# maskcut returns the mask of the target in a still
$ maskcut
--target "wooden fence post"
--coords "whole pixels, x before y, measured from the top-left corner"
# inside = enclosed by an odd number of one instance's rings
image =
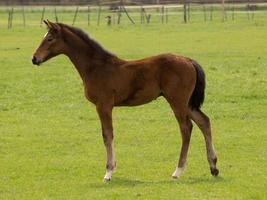
[[[11,27],[12,29],[13,22],[13,18],[14,8],[12,6],[11,15]]]
[[[161,20],[163,25],[164,21],[164,11],[165,9],[163,5],[161,9],[162,13],[161,16],[162,14],[162,19]]]
[[[11,10],[9,10],[8,15],[8,29],[11,29],[12,27],[13,15],[14,9],[13,6]]]
[[[235,14],[234,1],[232,3],[232,19],[234,22],[235,18]]]
[[[214,20],[213,19],[213,5],[211,5],[210,10],[210,21]]]
[[[144,10],[143,6],[141,6],[140,11],[140,21],[142,25],[144,22]]]
[[[75,12],[72,24],[73,26],[75,23],[76,19],[79,9],[79,7],[77,5]]]
[[[191,12],[190,11],[191,5],[190,7],[190,2],[188,2],[187,7],[187,21],[189,22],[191,17],[190,14]]]
[[[167,25],[168,22],[168,7],[166,7],[165,14],[165,21]]]
[[[157,19],[157,20],[159,24],[161,19],[160,14],[160,7],[159,6],[161,5],[157,5],[156,11]]]
[[[101,5],[99,3],[98,8],[98,12],[97,23],[98,27],[100,24],[101,10]]]
[[[184,20],[184,23],[187,23],[187,4],[186,0],[184,0],[184,4],[183,8],[184,14],[183,12],[184,16],[183,14],[184,18],[183,16]]]
[[[121,6],[119,6],[118,13],[117,24],[120,24],[121,18]]]
[[[7,28],[10,29],[10,24],[11,12],[12,11],[8,10],[8,24]]]
[[[22,13],[23,17],[22,15],[23,19],[23,26],[25,27],[26,26],[25,17],[25,10],[23,5],[22,8]]]
[[[203,3],[203,8],[204,16],[204,20],[206,23],[206,17],[207,19],[206,12],[206,7]]]
[[[136,24],[135,23],[128,13],[123,4],[122,6],[121,6],[126,15],[131,22],[132,24]]]
[[[44,18],[45,10],[45,7],[43,7],[41,18],[40,25],[41,28]]]
[[[225,0],[222,0],[222,22],[226,21],[225,20]]]
[[[54,11],[55,16],[55,20],[58,24],[58,21],[57,10],[55,6]]]
[[[254,5],[251,9],[252,9],[252,20],[254,20],[254,15],[256,7],[255,9]]]
[[[89,27],[90,23],[90,6],[89,5],[87,10],[88,12],[87,21],[88,23],[87,24]]]
[[[116,24],[115,19],[116,10],[113,10],[112,13],[112,24],[115,25]]]

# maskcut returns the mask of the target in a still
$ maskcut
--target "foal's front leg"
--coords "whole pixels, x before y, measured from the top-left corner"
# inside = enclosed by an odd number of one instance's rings
[[[106,169],[106,173],[104,177],[104,180],[105,182],[111,180],[112,173],[115,168],[115,159],[113,149],[113,136],[112,117],[112,106],[108,106],[104,104],[101,104],[97,105],[97,110],[99,117],[101,121],[102,131],[103,140],[106,148],[107,156]]]

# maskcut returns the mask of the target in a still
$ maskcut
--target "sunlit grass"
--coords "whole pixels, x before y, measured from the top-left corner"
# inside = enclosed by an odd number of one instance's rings
[[[126,25],[111,27],[92,25],[88,27],[85,23],[77,24],[108,49],[124,59],[136,59],[165,52],[172,52],[188,56],[198,60],[206,71],[207,81],[206,100],[202,109],[211,117],[215,147],[217,151],[220,175],[217,179],[210,176],[203,137],[197,128],[194,129],[188,157],[188,165],[181,179],[175,181],[170,178],[176,164],[180,147],[180,137],[177,124],[167,103],[163,98],[143,106],[132,108],[115,108],[114,113],[115,147],[118,166],[111,183],[105,184],[101,183],[105,168],[105,152],[98,119],[93,105],[87,102],[83,95],[82,83],[77,72],[66,57],[62,56],[49,61],[38,68],[32,66],[30,58],[32,53],[39,43],[46,30],[37,26],[17,27],[10,30],[1,29],[0,36],[0,199],[151,199],[266,199],[266,164],[267,75],[267,24],[266,18],[250,21],[244,20],[222,23],[220,21],[204,23],[199,21],[188,24],[172,23],[163,25],[154,23],[148,26],[136,25]]]

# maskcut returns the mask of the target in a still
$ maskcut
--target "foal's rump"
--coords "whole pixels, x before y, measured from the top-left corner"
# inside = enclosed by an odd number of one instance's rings
[[[163,94],[170,103],[177,103],[182,104],[187,106],[191,102],[190,98],[192,97],[193,92],[196,87],[197,79],[197,71],[195,67],[195,61],[185,57],[177,55],[169,54],[163,54],[161,60],[160,66],[161,64],[161,79],[160,83]]]

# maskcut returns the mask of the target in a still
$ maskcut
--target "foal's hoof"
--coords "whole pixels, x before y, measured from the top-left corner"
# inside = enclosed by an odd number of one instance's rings
[[[172,178],[175,179],[179,179],[181,177],[173,175],[172,174]]]
[[[172,177],[174,179],[178,179],[181,175],[185,167],[176,167],[176,170],[173,172]]]
[[[210,168],[211,174],[214,176],[218,176],[219,172],[220,171],[216,168]]]
[[[111,178],[104,178],[103,181],[105,183],[112,181],[111,180]]]
[[[104,181],[105,183],[110,181],[112,176],[112,171],[111,170],[107,170],[105,175],[103,179],[103,183]]]

